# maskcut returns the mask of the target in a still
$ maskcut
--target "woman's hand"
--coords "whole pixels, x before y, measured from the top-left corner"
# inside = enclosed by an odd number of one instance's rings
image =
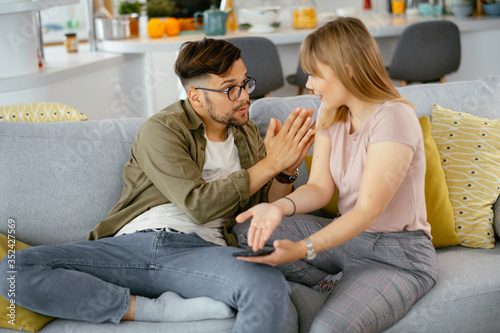
[[[254,252],[256,252],[264,247],[265,243],[269,239],[271,235],[281,222],[283,215],[282,209],[276,205],[265,203],[261,203],[236,216],[236,222],[242,223],[251,218],[252,218],[248,232],[248,243],[252,248]]]
[[[280,121],[272,118],[268,127],[264,141],[266,152],[266,156],[272,163],[272,167],[276,167],[278,171],[287,170],[288,173],[293,174],[304,158],[314,141],[314,132],[311,126],[314,109],[295,108],[287,118],[283,126]]]
[[[269,255],[253,257],[238,257],[238,259],[246,261],[251,262],[266,264],[272,266],[277,266],[286,263],[295,261],[304,258],[307,250],[306,246],[304,241],[300,241],[296,243],[292,241],[284,239],[286,240],[275,240],[273,244],[275,251]]]

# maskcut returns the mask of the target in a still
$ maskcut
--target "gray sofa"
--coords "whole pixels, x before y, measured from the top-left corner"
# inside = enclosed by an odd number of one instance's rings
[[[15,220],[17,238],[31,245],[62,243],[85,239],[89,232],[107,213],[120,197],[122,186],[122,167],[130,157],[130,147],[144,119],[118,119],[98,121],[37,124],[27,123],[0,123],[0,232],[6,234],[8,218]],[[412,332],[500,332],[500,245],[491,250],[455,246],[438,249],[440,276],[436,286],[414,305],[405,317],[386,331],[391,333]],[[412,86],[399,89],[416,107],[417,116],[430,115],[430,108],[433,104],[490,118],[500,118],[500,77],[491,77],[480,81],[458,82],[444,84]],[[46,333],[60,332],[230,332],[234,322],[232,318],[221,320],[206,320],[182,323],[160,323],[126,322],[118,324],[92,324],[83,322],[57,319],[47,324],[40,332]],[[299,96],[286,98],[269,98],[258,100],[251,105],[250,116],[264,132],[271,116],[283,119],[296,106],[318,108],[319,100],[314,96]],[[314,315],[321,306],[325,296],[300,285],[292,284],[292,306],[287,325],[287,332],[306,332]],[[496,231],[500,230],[500,208],[498,200],[495,206]],[[301,165],[299,185],[307,181],[307,169]]]

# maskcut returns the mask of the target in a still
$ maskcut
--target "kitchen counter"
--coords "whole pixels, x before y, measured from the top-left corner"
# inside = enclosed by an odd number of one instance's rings
[[[117,53],[136,53],[159,52],[173,52],[178,51],[179,47],[186,41],[200,39],[206,36],[198,31],[186,31],[175,37],[169,37],[165,36],[161,38],[155,39],[144,36],[137,38],[122,40],[109,40],[100,42],[99,49],[103,51]],[[439,19],[423,17],[419,15],[400,18],[393,17],[389,14],[377,13],[364,13],[357,16],[363,21],[375,38],[396,37],[400,36],[404,29],[410,25],[419,22]],[[222,36],[209,36],[215,38],[227,38],[251,36],[260,36],[268,38],[276,45],[296,44],[300,44],[308,34],[314,31],[314,29],[304,29],[300,30],[284,27],[286,28],[277,28],[275,32],[264,34],[252,34],[245,30],[239,31],[231,31]],[[443,19],[451,21],[457,24],[461,32],[467,32],[496,29],[500,29],[500,17],[476,16],[460,19],[453,16],[444,16]]]
[[[103,52],[90,52],[88,44],[81,44],[78,48],[78,52],[72,53],[66,52],[65,46],[50,46],[45,48],[45,53],[46,61],[45,65],[36,72],[29,74],[14,77],[0,78],[0,92],[5,92],[16,91],[50,85],[72,78],[98,71],[110,67],[126,63],[126,59],[123,55]],[[131,55],[128,57],[137,58],[137,55]]]
[[[206,36],[198,31],[184,32],[180,36],[155,39],[147,37],[115,41],[104,41],[99,43],[99,51],[91,52],[88,44],[80,44],[77,53],[67,53],[63,46],[45,47],[46,65],[30,74],[0,79],[0,105],[46,101],[58,102],[72,106],[86,113],[92,119],[100,119],[139,116],[149,116],[185,95],[172,68],[179,49],[184,41],[200,39]],[[462,58],[459,70],[447,76],[447,81],[471,80],[494,74],[499,75],[498,55],[500,51],[500,17],[477,16],[459,20],[453,16],[445,16],[443,19],[455,22],[461,31]],[[435,20],[418,16],[409,16],[405,18],[394,18],[389,15],[365,14],[359,16],[367,26],[379,45],[384,64],[389,65],[396,45],[400,35],[408,25],[426,20]],[[284,76],[295,73],[299,56],[300,45],[303,39],[314,30],[299,30],[283,27],[272,33],[256,35],[245,31],[232,32],[214,38],[223,38],[253,36],[262,36],[268,38],[276,44],[281,59]],[[290,96],[296,94],[296,87],[290,85],[285,82],[285,86],[271,93],[272,96]]]
[[[154,80],[155,75],[162,79],[161,73],[150,73],[145,72],[144,54],[121,54],[100,52],[91,52],[88,44],[80,44],[76,53],[67,53],[64,46],[50,46],[45,48],[46,63],[43,67],[32,73],[6,78],[0,78],[0,106],[24,103],[43,102],[55,102],[69,105],[88,115],[91,120],[127,117],[144,117],[149,115],[152,109],[149,98],[145,94],[150,86],[149,82]]]

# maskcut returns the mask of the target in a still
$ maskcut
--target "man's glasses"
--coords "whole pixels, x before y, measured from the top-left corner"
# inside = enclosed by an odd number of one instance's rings
[[[247,89],[248,94],[252,93],[255,89],[256,85],[256,80],[250,77],[247,77],[245,81],[244,81],[242,85],[235,85],[225,89],[226,90],[217,90],[205,88],[197,87],[195,89],[205,90],[208,91],[221,93],[225,93],[230,101],[235,101],[240,97],[242,89]]]

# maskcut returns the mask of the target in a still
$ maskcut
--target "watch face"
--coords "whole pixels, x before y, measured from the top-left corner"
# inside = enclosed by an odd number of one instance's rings
[[[308,250],[307,255],[307,259],[310,260],[314,259],[316,256],[316,252],[315,254],[314,250]]]

